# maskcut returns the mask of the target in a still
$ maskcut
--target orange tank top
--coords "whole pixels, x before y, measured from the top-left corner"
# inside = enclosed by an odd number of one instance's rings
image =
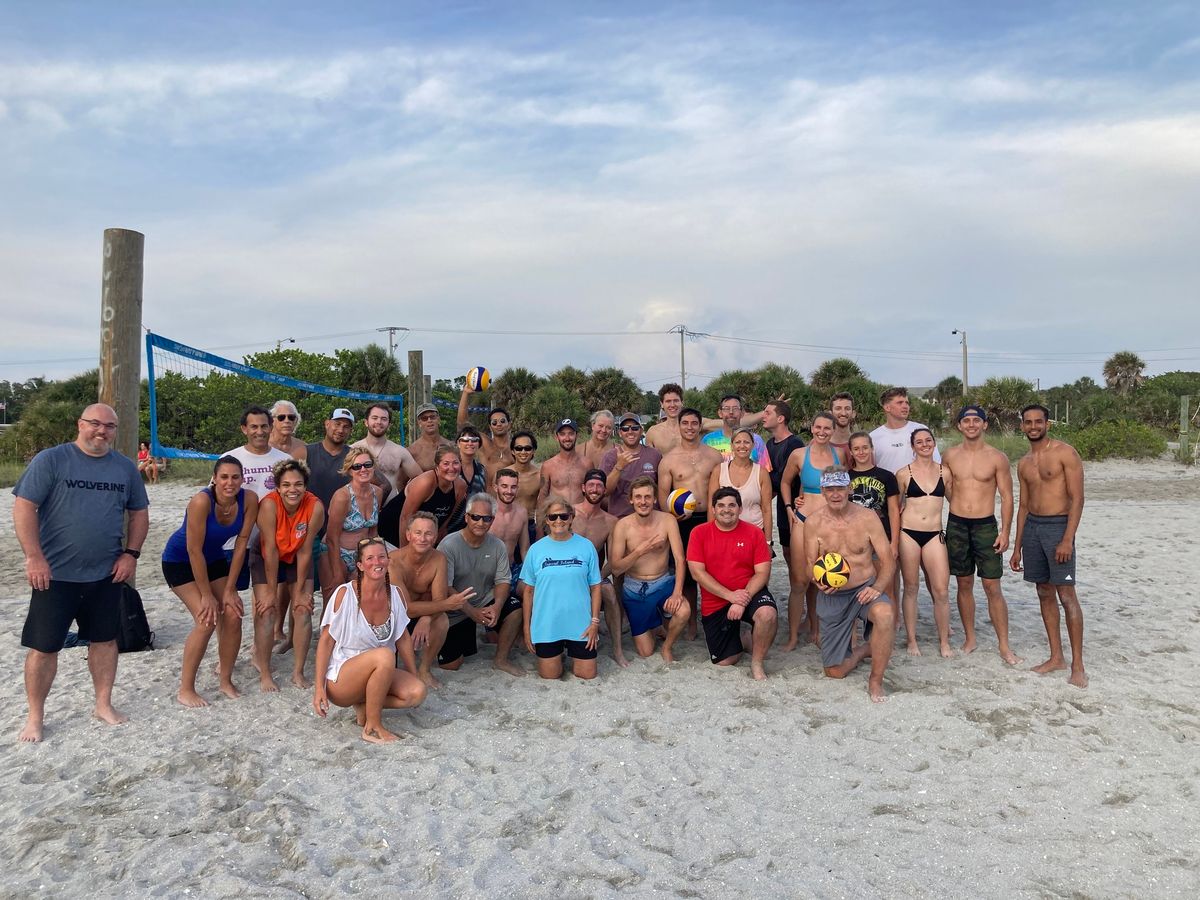
[[[271,492],[263,498],[263,503],[272,502],[276,507],[276,515],[275,542],[278,548],[280,562],[293,563],[307,535],[313,511],[319,499],[312,493],[306,491],[296,511],[291,514],[287,513],[280,495],[277,490]],[[266,535],[261,535],[265,546]]]

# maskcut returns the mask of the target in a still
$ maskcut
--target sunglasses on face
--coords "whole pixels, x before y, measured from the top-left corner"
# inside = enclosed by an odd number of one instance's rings
[[[493,515],[486,514],[482,515],[467,513],[466,516],[469,520],[476,522],[492,523],[495,518]]]
[[[513,452],[533,452],[535,449],[531,446],[515,446],[515,444],[512,448]]]
[[[297,421],[298,416],[294,414],[275,414],[275,420],[280,422],[287,421]]]
[[[635,432],[641,430],[641,426],[637,424],[624,424],[619,427],[620,432]]]
[[[493,426],[497,426],[507,424],[508,420],[502,418],[500,419],[491,420],[490,424]]]
[[[569,521],[572,517],[573,513],[548,513],[546,516],[546,520],[551,522],[564,521]]]
[[[375,467],[375,463],[369,460],[367,462],[355,463],[350,466],[351,471],[359,471],[365,469],[369,470]]]
[[[476,444],[481,444],[481,438],[472,437],[466,436],[468,437],[461,437],[457,440],[461,443]]]

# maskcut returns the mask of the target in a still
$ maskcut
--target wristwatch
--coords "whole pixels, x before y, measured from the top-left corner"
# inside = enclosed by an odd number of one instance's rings
[[[136,549],[130,548],[125,548],[122,552],[129,555],[135,560],[140,559],[141,551]]]

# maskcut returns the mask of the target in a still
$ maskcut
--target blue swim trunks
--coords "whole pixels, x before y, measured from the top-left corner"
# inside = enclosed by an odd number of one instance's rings
[[[622,603],[629,621],[632,635],[637,636],[662,625],[665,614],[662,606],[672,594],[675,586],[675,575],[669,572],[654,581],[646,581],[626,575],[623,582]]]

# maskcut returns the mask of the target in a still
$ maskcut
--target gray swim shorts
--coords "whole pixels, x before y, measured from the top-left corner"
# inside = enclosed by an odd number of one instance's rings
[[[1055,549],[1064,536],[1067,519],[1067,515],[1049,516],[1039,516],[1028,513],[1022,537],[1022,559],[1025,581],[1037,584],[1075,585],[1075,549],[1073,543],[1071,558],[1064,564],[1055,561]]]
[[[860,619],[864,622],[864,640],[870,636],[872,624],[868,618],[868,610],[879,603],[892,603],[891,599],[884,593],[871,603],[863,604],[857,600],[857,594],[864,587],[873,585],[875,578],[855,587],[829,594],[817,593],[817,612],[820,620],[821,654],[823,666],[832,667],[843,663],[851,651],[851,639],[856,621]]]

